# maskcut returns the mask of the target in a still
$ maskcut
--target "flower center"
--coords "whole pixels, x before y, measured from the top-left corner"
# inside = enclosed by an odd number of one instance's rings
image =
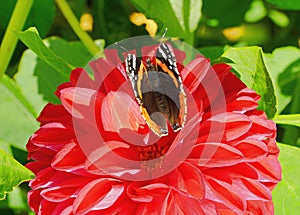
[[[161,157],[167,152],[168,148],[167,146],[163,146],[155,144],[154,144],[150,146],[140,147],[137,148],[139,153],[139,157],[141,161],[146,161],[155,159]]]
[[[163,145],[152,144],[154,145],[142,147],[138,147],[137,149],[139,153],[139,159],[142,161],[144,161],[142,165],[142,169],[143,169],[150,172],[156,169],[161,168],[162,164],[164,160],[164,155],[168,150],[169,146],[165,145],[161,146]],[[148,162],[155,159],[157,159],[157,160],[153,162]]]

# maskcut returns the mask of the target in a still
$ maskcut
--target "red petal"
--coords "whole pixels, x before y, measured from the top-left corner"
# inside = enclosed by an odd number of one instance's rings
[[[85,213],[92,210],[99,210],[108,208],[112,206],[117,200],[123,192],[124,190],[124,186],[120,181],[113,179],[104,179],[106,178],[102,179],[95,180],[83,187],[79,193],[74,203],[74,210],[73,210],[75,214],[80,214]]]
[[[85,168],[89,172],[93,174],[103,174],[103,173],[119,177],[123,176],[124,177],[128,177],[134,179],[138,173],[142,172],[141,167],[141,163],[138,158],[136,151],[131,149],[128,144],[122,142],[114,141],[110,141],[104,143],[99,147],[93,150],[89,155],[86,161]]]
[[[219,198],[225,202],[225,205],[235,210],[240,211],[244,211],[246,208],[246,201],[239,193],[235,191],[231,188],[230,184],[225,183],[214,179],[209,179],[207,180],[210,185],[211,188]]]
[[[187,86],[189,92],[193,94],[194,91],[198,90],[199,87],[204,78],[209,72],[214,72],[209,70],[211,70],[211,69],[209,61],[205,58],[201,57],[202,58],[197,58],[190,62],[181,72],[181,76],[183,80],[184,85]]]
[[[45,199],[51,202],[61,202],[66,200],[70,198],[75,196],[75,193],[78,188],[79,187],[53,187],[45,189],[41,192],[41,194],[43,197]]]
[[[41,202],[41,206],[38,214],[41,215],[47,215],[51,214],[56,215],[74,215],[72,211],[72,204],[74,200],[74,198],[71,198],[63,202],[60,202],[59,204],[55,202],[51,202],[46,200],[44,200]]]
[[[229,112],[233,112],[242,113],[247,115],[251,115],[251,111],[252,113],[258,106],[258,98],[256,97],[260,97],[255,93],[256,92],[250,91],[247,87],[239,92],[237,92],[233,95],[232,96],[231,94],[232,98],[228,97],[228,95],[226,95],[227,105],[227,111]],[[228,100],[232,100],[233,101],[228,101]],[[250,112],[250,114],[247,113]]]
[[[184,192],[196,199],[204,199],[205,189],[203,182],[203,177],[199,169],[192,165],[187,163],[182,163],[178,168],[179,171],[173,176],[175,177],[170,179],[170,185],[172,185],[179,191]]]
[[[252,110],[258,107],[256,100],[251,97],[244,96],[242,97],[235,98],[235,100],[227,104],[227,111],[230,112],[234,112],[245,113],[247,111]]]
[[[158,47],[158,44],[154,44],[156,45],[145,46],[141,48],[141,53],[142,61],[145,62],[146,62],[146,59],[150,57],[152,59],[150,59],[154,65],[155,62],[153,62],[153,57],[155,57],[156,51]]]
[[[105,93],[107,93],[111,91],[117,91],[120,86],[127,80],[126,72],[124,70],[123,66],[120,64],[114,64],[107,59],[106,59],[101,58],[94,61],[93,61],[89,64],[90,66],[94,71],[95,80],[96,88],[100,90],[100,92]]]
[[[120,64],[121,63],[121,59],[119,58],[118,51],[115,49],[106,49],[105,48],[104,53],[106,57],[106,61],[107,60],[112,64],[116,66]]]
[[[174,49],[173,52],[174,50],[174,54],[176,58],[176,63],[180,65],[184,65],[184,61],[186,57],[186,56],[185,52],[178,49]],[[181,71],[178,67],[179,72],[181,72]]]
[[[60,98],[61,90],[72,87],[74,87],[72,83],[70,82],[66,82],[58,86],[56,92],[55,90],[55,95],[59,98]]]
[[[148,184],[144,182],[131,182],[127,189],[127,193],[128,197],[137,202],[150,202],[157,197],[165,196],[167,193],[169,189],[169,188],[166,184],[160,183],[156,183]]]
[[[90,107],[90,110],[93,110],[94,107],[92,101],[94,101],[96,94],[97,96],[97,91],[92,89],[72,87],[73,88],[67,88],[61,91],[61,95],[60,98],[62,103],[64,107],[73,117],[80,118],[80,119],[84,118],[84,114],[81,109],[85,107]]]
[[[126,129],[133,130],[137,131],[141,125],[145,125],[145,121],[141,115],[139,106],[134,99],[127,94],[123,92],[111,92],[103,99],[103,103],[101,109],[101,115],[103,122],[103,126],[104,130],[109,131],[118,132],[122,129]]]
[[[91,211],[86,214],[87,215],[100,215],[98,214],[105,215],[110,215],[114,214],[123,215],[127,215],[136,214],[136,210],[137,204],[129,199],[126,194],[123,193],[115,203],[112,207],[102,210]]]
[[[47,164],[49,165],[52,159],[56,152],[52,150],[45,148],[38,148],[34,151],[33,151],[30,153],[28,158],[29,158],[42,163]]]
[[[201,133],[203,134],[199,140],[201,142],[218,142],[223,140],[224,141],[231,141],[236,139],[240,137],[249,131],[251,127],[251,120],[246,116],[242,114],[234,113],[220,113],[222,114],[217,114],[208,119],[201,125],[200,132]]]
[[[69,123],[71,122],[71,118],[70,114],[66,111],[62,105],[55,105],[48,103],[43,109],[40,115],[37,119],[38,121],[42,123],[42,125],[47,123],[50,122],[58,122]]]
[[[30,181],[30,185],[32,189],[44,188],[54,186],[83,186],[92,180],[94,179],[87,176],[91,176],[87,174],[83,175],[85,174],[80,175],[66,172],[59,172],[50,167],[48,167],[39,172],[36,176],[36,178]]]
[[[135,213],[133,214],[140,215],[149,215],[147,214],[156,215],[166,215],[165,208],[166,203],[165,202],[165,195],[161,195],[156,201],[153,201],[149,203],[143,203],[139,204],[137,209]]]
[[[94,83],[91,79],[88,74],[84,69],[80,68],[77,68],[73,70],[70,76],[70,80],[73,85],[74,86],[82,88],[88,88],[93,89],[94,87]]]
[[[226,109],[226,104],[225,95],[223,94],[227,93],[223,90],[222,82],[221,82],[224,76],[229,73],[229,67],[225,67],[223,65],[221,70],[214,70],[213,68],[209,67],[206,69],[208,70],[205,75],[202,79],[200,84],[198,88],[193,93],[193,95],[196,100],[198,99],[202,100],[203,104],[203,109],[207,111],[208,112],[212,111],[214,113],[220,112],[220,110],[225,113]],[[209,60],[208,62],[206,58],[205,60],[207,61],[208,67],[209,65]]]
[[[69,170],[80,167],[83,167],[85,162],[86,158],[85,154],[83,154],[82,150],[79,145],[73,142],[72,142],[65,144],[56,154],[51,163],[52,167],[56,169],[65,170]]]
[[[251,212],[256,215],[274,215],[274,209],[272,201],[267,202],[259,201],[247,201],[247,211]]]
[[[228,65],[220,64],[218,64],[213,66],[216,72],[217,71],[223,71],[223,74],[227,74],[223,76],[222,83],[223,90],[226,95],[228,95],[227,97],[229,98],[231,94],[235,95],[242,90],[246,88],[246,86],[241,80],[236,77],[236,75],[231,72],[229,72],[230,68]]]
[[[48,167],[44,169],[37,174],[36,173],[36,178],[32,179],[29,184],[32,189],[38,189],[42,187],[46,187],[47,183],[48,183],[50,178],[55,174],[55,171],[50,167]]]
[[[274,122],[270,120],[267,120],[261,117],[255,116],[251,115],[253,116],[249,116],[249,118],[253,121],[253,125],[251,129],[251,133],[252,132],[255,134],[264,134],[265,136],[269,135],[273,138],[276,132],[276,126]]]
[[[199,166],[208,167],[218,167],[234,165],[241,162],[243,160],[243,156],[240,151],[228,145],[220,143],[200,143],[202,144],[197,144],[194,148],[188,159],[188,161],[189,161],[195,165]]]
[[[38,162],[30,162],[25,165],[28,169],[30,169],[33,173],[37,174],[38,173],[44,169],[49,166],[49,164],[45,164]]]
[[[207,204],[202,204],[198,201],[194,199],[184,195],[182,195],[175,191],[171,190],[166,194],[157,195],[155,199],[152,201],[148,203],[140,204],[139,208],[137,209],[136,214],[140,214],[144,215],[151,214],[163,215],[176,214],[188,214],[201,215],[205,215],[203,208],[203,205],[207,211],[208,209]],[[208,214],[215,215],[217,214],[213,207],[211,207]]]
[[[258,160],[260,161],[250,163],[250,165],[254,167],[258,172],[260,174],[260,178],[263,179],[264,179],[265,182],[269,181],[273,182],[277,181],[277,184],[281,179],[281,167],[277,157],[269,156],[271,157],[266,157],[262,160]]]
[[[274,155],[272,156],[278,157],[280,150],[278,146],[277,147],[276,139],[274,138],[268,138],[265,140],[264,141],[268,147],[268,154],[270,155]]]
[[[239,164],[231,166],[215,168],[207,168],[209,169],[204,168],[201,170],[205,176],[210,176],[217,179],[228,183],[232,183],[232,179],[235,178],[243,178],[241,177],[252,179],[258,179],[258,175],[255,169],[246,163],[239,163]]]
[[[31,210],[32,210],[37,213],[39,210],[40,203],[43,199],[41,195],[40,196],[40,192],[43,190],[39,189],[41,190],[30,190],[27,195],[28,199],[28,205],[30,206]]]
[[[57,204],[57,203],[50,202],[44,199],[41,202],[40,207],[38,211],[38,214],[41,215],[46,215],[53,214],[53,210],[54,211]]]
[[[244,186],[248,189],[248,194],[249,192],[249,191],[255,195],[256,197],[257,195],[257,199],[262,200],[260,199],[267,200],[272,200],[272,198],[271,191],[265,186],[258,181],[257,180],[245,179],[242,178],[241,181],[242,181]],[[254,200],[256,200],[255,198]]]
[[[262,157],[267,155],[268,150],[267,146],[263,142],[256,140],[250,139],[246,139],[234,145],[235,148],[242,152],[244,157],[249,161],[253,160],[254,161]]]
[[[73,130],[67,125],[65,125],[61,123],[57,123],[53,122],[54,123],[49,123],[44,125],[37,131],[35,133],[31,138],[31,142],[36,145],[39,146],[47,147],[59,144],[63,144],[69,142],[74,136]]]
[[[169,197],[168,202],[167,214],[181,214],[202,215],[207,215],[205,214],[213,215],[217,215],[217,213],[215,207],[207,207],[208,205],[206,201],[200,201],[181,194],[178,192],[173,191],[171,196]],[[181,211],[183,213],[178,213]]]

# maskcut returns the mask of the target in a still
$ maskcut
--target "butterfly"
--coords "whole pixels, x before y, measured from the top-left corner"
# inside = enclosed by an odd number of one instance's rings
[[[134,54],[127,54],[125,61],[127,75],[131,83],[134,94],[140,106],[141,113],[151,130],[160,137],[168,135],[168,123],[170,124],[172,129],[176,132],[183,128],[185,122],[186,108],[186,96],[184,91],[180,74],[177,67],[175,55],[170,44],[161,42],[156,49],[154,56],[139,58]]]

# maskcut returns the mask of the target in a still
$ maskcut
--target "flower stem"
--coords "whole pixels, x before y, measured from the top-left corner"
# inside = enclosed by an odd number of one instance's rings
[[[72,11],[66,0],[54,0],[61,11],[63,15],[66,19],[68,23],[69,23],[73,30],[85,46],[90,53],[94,56],[98,54],[100,52],[100,48],[96,45],[90,36],[81,28],[79,23],[76,17]]]
[[[18,41],[18,38],[17,33],[22,30],[33,3],[33,0],[18,0],[16,4],[8,25],[8,26],[3,38],[0,49],[0,79],[1,79],[7,68],[13,54]]]

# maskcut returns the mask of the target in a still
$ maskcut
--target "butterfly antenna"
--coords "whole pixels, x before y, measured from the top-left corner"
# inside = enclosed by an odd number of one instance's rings
[[[166,34],[168,30],[168,28],[165,28],[164,32],[160,40],[160,42],[158,46],[157,45],[156,49],[154,50],[158,49],[158,47],[160,47],[163,42],[163,38],[164,39]],[[155,51],[154,52],[152,56],[153,57],[155,57]]]
[[[161,40],[159,44],[159,46],[163,43],[163,39],[164,39],[166,34],[168,30],[168,28],[165,28],[165,30],[161,38]]]
[[[118,44],[118,42],[113,43],[118,47],[120,47],[123,51],[128,52],[130,51],[123,46]]]

